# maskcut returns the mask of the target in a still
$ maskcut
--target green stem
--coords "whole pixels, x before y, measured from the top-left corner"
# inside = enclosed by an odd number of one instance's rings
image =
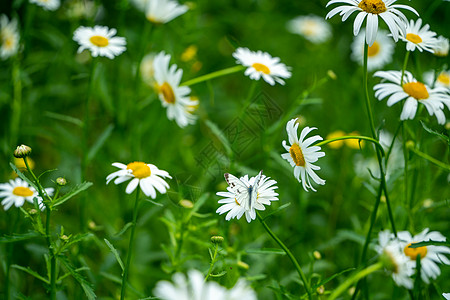
[[[295,267],[303,283],[309,299],[312,299],[312,295],[310,286],[299,264],[296,259],[291,252],[287,247],[275,234],[268,226],[262,218],[258,212],[257,211],[257,216],[259,220],[265,229],[268,233],[285,252],[288,256]]]
[[[204,75],[195,78],[184,82],[180,85],[183,86],[189,86],[206,81],[219,77],[230,74],[238,72],[245,69],[245,67],[241,65],[237,65],[239,66],[236,66],[217,71]]]
[[[400,85],[403,85],[403,80],[405,71],[407,66],[410,53],[410,51],[406,51],[406,54],[404,60],[402,71]]]
[[[206,282],[210,275],[212,271],[215,264],[218,251],[219,246],[218,245],[216,242],[215,247],[214,254],[212,258],[212,260],[210,264],[210,267],[204,281]]]
[[[384,157],[385,155],[384,150],[381,144],[376,140],[372,138],[364,136],[343,136],[334,138],[326,140],[325,140],[314,145],[318,146],[322,146],[336,141],[350,139],[365,140],[373,143],[379,150],[382,154]]]
[[[408,176],[408,151],[406,145],[407,136],[406,135],[405,125],[405,121],[401,121],[402,131],[402,143],[403,147],[404,165],[404,195],[405,203],[407,202],[408,198],[408,181],[409,183]]]
[[[450,166],[446,164],[445,164],[438,160],[425,153],[424,153],[414,147],[408,148],[417,155],[423,158],[445,170],[450,171]]]
[[[133,244],[135,232],[138,210],[139,198],[140,188],[138,187],[136,192],[136,196],[134,208],[133,213],[133,218],[129,243],[127,256],[126,263],[122,279],[121,296],[121,300],[125,300],[125,296],[127,281],[131,259],[133,248]]]
[[[339,295],[346,291],[350,286],[361,279],[378,270],[382,268],[383,266],[381,262],[372,265],[362,270],[351,277],[349,278],[336,289],[333,292],[328,299],[328,300],[332,300],[336,299]]]
[[[13,95],[12,111],[10,138],[10,142],[11,148],[17,144],[21,115],[22,97],[22,85],[20,71],[20,65],[19,58],[16,56],[13,63],[12,70]]]

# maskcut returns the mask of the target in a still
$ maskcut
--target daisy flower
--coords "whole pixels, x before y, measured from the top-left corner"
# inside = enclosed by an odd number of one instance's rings
[[[291,78],[291,73],[286,65],[282,63],[280,63],[280,59],[277,57],[273,57],[266,52],[259,51],[255,52],[252,51],[247,48],[240,47],[232,54],[235,59],[237,59],[237,63],[249,68],[247,68],[244,74],[254,80],[258,80],[262,77],[266,82],[273,86],[277,82],[283,85],[286,83],[281,78]]]
[[[388,229],[379,233],[379,239],[378,237],[379,244],[374,248],[381,256],[384,262],[386,267],[392,272],[392,277],[396,284],[404,287],[408,289],[413,289],[413,281],[411,278],[414,272],[412,266],[408,262],[408,258],[402,253],[399,242],[394,236]]]
[[[131,0],[130,2],[139,10],[143,12],[145,12],[146,8],[148,4],[149,0]]]
[[[281,154],[281,157],[289,162],[294,169],[294,175],[297,180],[302,183],[304,189],[308,192],[308,188],[316,192],[311,183],[311,179],[316,183],[323,186],[326,182],[318,176],[315,172],[321,168],[313,164],[321,157],[325,156],[325,152],[318,152],[322,149],[318,146],[310,146],[315,142],[323,139],[321,136],[317,135],[310,137],[305,140],[306,135],[316,128],[305,127],[302,131],[299,138],[297,133],[298,127],[297,119],[291,119],[287,124],[286,128],[290,146],[288,146],[285,140],[281,143],[288,153]]]
[[[402,31],[400,34],[400,39],[406,42],[406,47],[407,51],[413,51],[417,48],[421,52],[424,50],[432,53],[434,52],[434,48],[438,40],[435,38],[436,34],[435,32],[429,30],[430,26],[426,23],[422,28],[422,21],[420,18],[415,22],[411,19],[404,34]]]
[[[403,79],[403,84],[400,84],[401,78],[401,71],[378,71],[373,75],[390,82],[384,82],[374,86],[375,93],[375,97],[381,100],[388,96],[387,105],[390,106],[406,98],[400,118],[401,120],[412,119],[414,118],[417,110],[418,102],[424,105],[430,115],[435,115],[439,124],[445,124],[445,116],[443,111],[444,103],[449,102],[450,100],[450,95],[448,95],[445,88],[439,87],[432,89],[423,83],[416,80],[410,72],[405,71]]]
[[[37,198],[38,203],[41,210],[45,208],[42,198],[39,196],[37,191],[33,187],[29,186],[27,182],[19,178],[14,179],[16,180],[11,180],[7,183],[0,184],[0,198],[4,198],[1,203],[4,207],[5,211],[9,209],[13,204],[17,207],[21,207],[27,201],[33,204],[33,199]],[[54,188],[45,188],[45,192],[50,196],[53,194]]]
[[[80,46],[78,49],[78,53],[80,53],[86,49],[90,50],[93,57],[102,56],[108,57],[109,59],[113,59],[114,57],[119,55],[126,50],[126,41],[124,37],[119,37],[115,36],[117,32],[115,28],[109,29],[108,27],[97,25],[93,27],[87,27],[81,26],[75,30],[73,40],[77,42]]]
[[[60,0],[30,0],[30,3],[32,3],[36,4],[46,10],[53,11],[59,8],[60,4]]]
[[[196,116],[192,114],[195,110],[199,102],[197,100],[193,100],[189,95],[191,91],[189,87],[185,86],[180,86],[183,70],[181,69],[177,69],[177,65],[173,65],[169,67],[170,55],[163,52],[161,52],[153,59],[153,66],[154,78],[156,82],[155,87],[162,104],[167,110],[167,116],[169,120],[175,120],[178,125],[183,128],[190,124],[194,124],[196,120]]]
[[[428,284],[431,279],[436,279],[441,273],[437,264],[440,263],[450,265],[450,260],[445,255],[450,253],[450,248],[445,246],[433,246],[433,245],[414,248],[409,248],[410,244],[425,241],[446,241],[446,238],[440,233],[436,231],[429,232],[429,228],[427,228],[418,234],[413,236],[407,231],[398,232],[398,239],[405,255],[409,258],[409,262],[413,268],[416,268],[416,260],[418,255],[420,255],[421,275],[422,280]]]
[[[167,171],[158,169],[155,165],[142,162],[132,162],[126,165],[118,162],[111,164],[114,166],[121,169],[106,176],[107,184],[114,179],[114,184],[119,184],[126,181],[131,180],[126,189],[126,193],[131,194],[139,184],[139,186],[146,196],[149,196],[153,199],[157,198],[155,189],[159,191],[162,194],[166,193],[169,186],[163,178],[172,178]]]
[[[176,1],[170,0],[148,0],[145,11],[146,17],[150,22],[158,24],[165,24],[188,11],[188,7],[185,5],[179,5]]]
[[[368,62],[367,66],[369,71],[383,68],[386,64],[391,63],[395,45],[392,39],[387,36],[388,35],[387,31],[380,30],[372,46],[368,46]],[[362,65],[364,61],[364,49],[363,45],[365,36],[365,30],[363,30],[355,37],[351,47],[352,49],[352,59]]]
[[[441,57],[444,57],[448,55],[449,49],[450,48],[449,41],[448,39],[442,36],[440,36],[438,37],[433,49],[434,51],[434,55]]]
[[[216,210],[216,213],[221,214],[228,212],[225,219],[228,221],[233,218],[240,219],[245,213],[246,219],[249,223],[256,218],[256,210],[265,210],[265,205],[270,205],[271,201],[275,201],[279,200],[275,191],[278,187],[274,186],[277,182],[267,177],[261,173],[256,176],[249,179],[248,175],[238,178],[226,172],[225,177],[229,185],[227,188],[227,192],[219,192],[215,194],[225,198],[218,201],[224,204]]]
[[[426,84],[430,86],[443,87],[447,88],[450,93],[450,71],[448,70],[443,70],[437,77],[435,81],[435,75],[434,71],[429,71],[424,73],[423,77]]]
[[[18,28],[17,20],[13,19],[14,20],[9,21],[7,16],[2,14],[0,17],[0,59],[6,59],[10,57],[15,55],[18,51],[19,47],[19,42],[20,38]]]
[[[331,26],[320,17],[313,15],[307,16],[299,16],[288,22],[287,29],[291,32],[302,36],[311,42],[317,44],[322,43],[326,41],[330,38],[331,34]]]
[[[406,31],[406,23],[408,22],[406,16],[397,9],[406,9],[418,14],[414,9],[407,5],[395,4],[396,0],[332,0],[327,3],[327,7],[332,4],[339,3],[344,3],[348,5],[342,5],[334,8],[326,15],[326,19],[328,19],[339,13],[342,17],[342,21],[345,21],[353,12],[358,11],[359,12],[354,21],[354,36],[358,35],[365,18],[367,18],[366,27],[366,43],[371,47],[376,38],[378,29],[378,17],[380,17],[387,25],[395,41],[398,42],[399,33]]]

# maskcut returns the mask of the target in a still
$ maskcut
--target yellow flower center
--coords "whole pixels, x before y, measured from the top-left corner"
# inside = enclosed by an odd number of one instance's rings
[[[305,161],[304,156],[301,149],[297,143],[295,143],[290,147],[289,152],[296,166],[300,166],[304,167],[305,165]]]
[[[442,73],[438,76],[437,81],[445,85],[450,85],[450,75],[445,73]]]
[[[317,28],[317,24],[315,21],[309,20],[305,22],[302,28],[303,33],[307,36],[312,36],[316,34]]]
[[[419,254],[422,260],[426,255],[427,253],[427,247],[425,246],[414,248],[410,248],[409,246],[413,243],[409,243],[404,249],[404,251],[405,255],[409,256],[411,260],[416,260]]]
[[[367,12],[368,13],[375,14],[379,14],[384,12],[387,11],[386,7],[383,1],[381,0],[363,0],[359,3],[358,7]]]
[[[270,69],[266,66],[260,63],[256,63],[252,64],[252,66],[256,71],[261,72],[265,74],[270,74]]]
[[[102,36],[93,36],[89,39],[90,41],[90,42],[96,46],[101,47],[105,47],[109,45],[109,40],[106,38]]]
[[[379,43],[375,41],[372,46],[369,46],[368,49],[368,57],[372,57],[377,55],[380,51],[380,47]]]
[[[127,165],[127,169],[130,169],[135,177],[140,179],[148,177],[151,175],[151,171],[149,166],[143,162],[132,162]]]
[[[421,43],[422,42],[422,38],[418,35],[411,33],[409,33],[406,35],[406,39],[411,42],[417,44]]]
[[[174,104],[175,102],[175,95],[171,86],[166,82],[164,82],[159,88],[159,92],[162,94],[165,101],[166,102],[170,104]]]
[[[33,195],[33,191],[31,191],[28,187],[24,187],[20,186],[19,187],[15,187],[12,192],[14,195],[24,197],[28,197]]]
[[[416,100],[427,99],[429,98],[429,94],[424,84],[420,82],[409,82],[411,83],[406,83],[402,86],[404,91],[410,96],[416,99]]]

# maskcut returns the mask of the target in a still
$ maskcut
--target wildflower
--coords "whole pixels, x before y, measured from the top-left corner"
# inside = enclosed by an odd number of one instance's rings
[[[146,8],[148,4],[149,0],[131,0],[130,2],[139,10],[143,12],[145,12]]]
[[[450,70],[443,70],[442,72],[438,74],[436,79],[434,71],[425,72],[423,76],[424,80],[425,83],[430,86],[441,87],[447,88],[450,93]]]
[[[405,33],[401,32],[400,35],[400,39],[406,42],[406,47],[407,51],[415,51],[416,47],[421,53],[424,50],[432,53],[434,52],[434,48],[438,40],[435,38],[436,34],[435,32],[429,30],[430,26],[426,23],[421,29],[422,21],[420,18],[415,22],[411,19],[408,25],[407,25]]]
[[[368,57],[367,67],[369,71],[383,68],[387,64],[391,62],[395,47],[394,43],[391,38],[387,37],[387,32],[383,30],[380,30],[372,46],[369,46],[367,55]],[[364,50],[363,43],[365,36],[365,31],[363,30],[356,36],[351,46],[352,50],[352,59],[362,65],[364,61]]]
[[[126,189],[126,193],[131,194],[139,184],[139,186],[146,196],[149,196],[153,199],[157,198],[155,189],[159,191],[162,194],[166,193],[169,186],[163,178],[172,178],[167,171],[158,169],[155,165],[142,162],[132,162],[126,165],[118,162],[111,164],[114,166],[121,169],[106,176],[107,184],[114,179],[114,184],[119,184],[126,181],[131,180]]]
[[[398,238],[404,254],[409,258],[409,262],[412,267],[416,269],[416,259],[420,254],[421,274],[422,280],[428,284],[431,279],[436,279],[441,273],[437,264],[440,263],[450,265],[450,261],[444,254],[450,254],[450,248],[445,246],[434,246],[432,245],[413,248],[408,247],[413,243],[428,241],[445,241],[446,239],[441,233],[434,231],[429,232],[428,227],[420,233],[413,236],[407,231],[398,232]]]
[[[23,158],[29,156],[31,154],[32,150],[29,146],[23,144],[19,146],[18,145],[14,152],[14,156],[17,158]]]
[[[147,84],[151,86],[155,85],[154,84],[154,61],[156,54],[152,53],[148,53],[150,54],[145,55],[142,60],[140,66],[140,74],[143,81]]]
[[[60,0],[29,0],[30,2],[36,4],[46,10],[53,11],[59,8],[60,6]]]
[[[297,134],[299,123],[296,123],[297,119],[291,119],[287,124],[286,128],[290,146],[288,146],[285,140],[281,143],[288,153],[280,155],[294,167],[294,175],[297,180],[302,183],[304,189],[308,192],[308,188],[316,192],[311,183],[311,178],[316,184],[325,185],[325,180],[321,179],[315,172],[321,168],[313,164],[321,157],[325,156],[325,152],[318,152],[322,149],[318,146],[310,146],[315,142],[323,139],[321,136],[317,135],[310,137],[305,140],[306,135],[316,128],[305,127],[302,131],[299,138]]]
[[[126,41],[124,37],[115,36],[117,32],[114,28],[109,29],[108,27],[97,25],[93,27],[87,27],[81,26],[75,30],[73,40],[77,42],[80,46],[78,49],[78,53],[80,53],[86,49],[90,50],[93,57],[102,56],[108,57],[109,59],[113,59],[114,57],[119,55],[126,50]]]
[[[169,67],[170,55],[163,52],[160,52],[154,59],[153,63],[154,69],[154,78],[156,82],[155,87],[161,101],[163,107],[167,108],[167,116],[169,120],[175,120],[178,125],[183,128],[190,124],[194,124],[196,120],[196,116],[192,114],[195,110],[195,107],[198,105],[198,101],[192,99],[189,95],[191,91],[189,87],[185,86],[180,86],[183,70],[181,69],[177,69],[177,65],[173,65]]]
[[[29,186],[27,182],[19,178],[15,178],[17,179],[11,180],[7,183],[0,184],[0,197],[4,198],[1,203],[4,207],[5,211],[9,209],[13,204],[17,207],[21,207],[27,201],[33,204],[33,199],[37,197],[38,204],[42,211],[45,207],[42,200],[38,193],[33,187]],[[48,195],[52,195],[54,190],[53,188],[46,188],[45,191]]]
[[[437,87],[433,89],[423,83],[416,80],[410,72],[405,71],[402,85],[401,83],[401,71],[377,71],[374,75],[390,82],[388,83],[381,83],[374,86],[375,93],[375,97],[381,100],[390,95],[386,105],[390,106],[406,98],[406,99],[400,118],[401,120],[412,119],[414,118],[417,110],[418,103],[424,104],[427,110],[430,115],[435,115],[439,124],[445,124],[445,116],[443,111],[444,103],[450,101],[450,95],[446,94],[446,89],[441,87]]]
[[[2,14],[0,17],[0,58],[4,60],[8,58],[17,54],[19,47],[19,42],[20,38],[18,28],[17,20],[13,19],[14,20],[9,21],[7,16]]]
[[[418,14],[414,9],[407,5],[393,4],[397,0],[332,0],[327,3],[327,7],[332,4],[339,3],[343,3],[348,4],[336,7],[329,12],[326,16],[326,20],[339,13],[342,17],[342,21],[345,21],[354,11],[359,11],[354,23],[354,36],[358,35],[362,24],[367,16],[366,29],[366,43],[370,46],[372,46],[377,36],[378,26],[378,17],[384,20],[395,41],[398,42],[399,33],[406,30],[407,19],[403,13],[398,10],[401,9],[406,9]]]
[[[273,85],[277,82],[283,85],[286,83],[281,78],[291,78],[291,73],[288,69],[285,64],[281,63],[278,57],[273,57],[266,52],[259,51],[255,52],[250,50],[247,48],[242,48],[240,47],[233,53],[233,57],[237,59],[237,63],[247,67],[245,74],[254,80],[258,80],[262,77],[265,81],[271,85]]]
[[[212,236],[211,238],[211,242],[214,244],[221,244],[224,240],[225,239],[221,236]]]
[[[260,210],[265,210],[264,205],[270,205],[271,201],[275,201],[279,200],[275,191],[278,186],[274,186],[277,182],[274,180],[268,180],[271,178],[263,175],[261,171],[258,175],[249,179],[248,175],[238,178],[228,173],[225,174],[225,178],[229,185],[227,188],[227,192],[219,192],[215,194],[226,198],[219,200],[219,203],[225,203],[215,211],[220,214],[228,212],[225,219],[228,221],[233,218],[240,219],[245,212],[246,219],[249,223],[256,218],[256,213],[255,209]]]
[[[450,48],[449,41],[448,39],[442,36],[440,36],[438,37],[433,49],[434,51],[434,55],[441,57],[444,57],[448,55],[449,49]]]
[[[158,24],[165,24],[188,11],[188,7],[185,5],[179,5],[176,1],[170,0],[148,0],[145,11],[146,17],[150,22]]]
[[[78,19],[88,19],[94,17],[97,12],[97,8],[94,1],[85,0],[81,2],[76,0],[74,1],[70,1],[65,12],[66,14],[69,18]]]
[[[326,41],[330,38],[331,34],[331,26],[320,17],[313,15],[307,16],[299,16],[288,22],[287,27],[290,32],[297,34],[302,36],[311,42],[317,44],[322,43]]]

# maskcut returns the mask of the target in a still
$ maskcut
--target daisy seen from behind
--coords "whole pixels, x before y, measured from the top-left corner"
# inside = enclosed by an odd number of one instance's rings
[[[97,25],[93,27],[89,27],[81,26],[75,30],[73,40],[77,42],[80,46],[77,52],[80,53],[87,48],[90,51],[93,57],[102,56],[112,59],[122,53],[126,50],[126,41],[124,37],[120,37],[116,36],[117,30],[113,28],[109,29],[108,27]]]
[[[20,35],[19,34],[17,20],[13,19],[14,20],[9,21],[6,15],[2,14],[0,17],[0,59],[6,59],[13,56],[18,52],[19,46]]]
[[[15,178],[17,179],[11,180],[7,183],[0,184],[0,198],[4,198],[1,203],[4,207],[5,211],[9,209],[13,204],[16,207],[20,207],[24,205],[25,201],[32,203],[34,198],[37,198],[38,203],[41,210],[45,208],[42,198],[39,196],[37,191],[33,187],[29,186],[27,182],[19,178]],[[53,194],[54,188],[44,188],[45,192],[50,196]]]
[[[302,36],[306,39],[313,43],[317,44],[322,43],[328,40],[331,36],[331,27],[328,23],[324,21],[322,17],[311,15],[307,16],[299,16],[293,19],[287,23],[287,29],[291,32]]]
[[[391,38],[387,36],[387,32],[383,30],[380,30],[377,37],[372,45],[368,47],[368,58],[367,67],[369,71],[380,69],[392,61],[392,57],[394,52],[395,44]],[[364,48],[365,30],[363,30],[355,37],[351,47],[352,49],[352,59],[362,65],[364,61]]]
[[[406,231],[398,232],[398,237],[402,250],[409,260],[409,264],[414,268],[416,268],[416,264],[417,256],[420,255],[421,273],[421,277],[424,282],[428,284],[431,279],[435,279],[439,276],[441,272],[438,266],[439,263],[450,265],[450,260],[445,256],[450,254],[450,248],[445,246],[436,246],[432,245],[413,248],[408,247],[413,243],[428,241],[446,241],[446,238],[441,233],[434,231],[429,232],[428,227],[420,233],[413,236],[410,232]]]
[[[423,76],[425,83],[430,86],[441,87],[447,88],[449,93],[450,93],[450,70],[443,70],[438,74],[436,78],[435,79],[435,75],[434,71],[429,71],[424,73]]]
[[[60,0],[30,0],[30,3],[32,3],[36,4],[46,10],[53,11],[59,8],[60,6]]]
[[[278,201],[278,193],[275,191],[277,182],[269,177],[263,175],[261,171],[258,175],[249,179],[248,175],[238,178],[231,174],[227,173],[225,175],[225,179],[229,185],[227,188],[227,192],[217,192],[216,195],[225,198],[218,201],[223,205],[216,210],[216,213],[221,214],[228,212],[225,219],[228,221],[233,218],[240,219],[245,214],[246,219],[249,223],[256,218],[256,210],[265,210],[265,205],[270,205],[272,201]]]
[[[258,80],[262,77],[266,82],[273,86],[277,82],[284,86],[285,83],[283,79],[291,78],[291,73],[286,65],[280,62],[280,58],[276,57],[272,57],[269,53],[260,51],[255,52],[248,49],[240,47],[232,54],[235,59],[237,59],[237,63],[242,65],[246,67],[245,75],[250,77],[250,79],[254,80]]]
[[[177,1],[169,0],[147,0],[146,7],[145,11],[146,17],[150,22],[158,24],[165,24],[188,11],[188,7],[185,5],[180,5]]]
[[[332,0],[327,3],[327,6],[338,3],[344,3],[344,4],[334,8],[326,15],[326,19],[328,19],[339,13],[342,17],[342,21],[344,21],[354,12],[359,11],[355,19],[353,32],[355,36],[358,34],[365,19],[367,19],[366,24],[366,43],[371,47],[376,38],[378,29],[379,17],[385,22],[396,43],[399,37],[399,33],[406,31],[407,17],[398,9],[403,9],[411,11],[418,15],[417,11],[410,6],[399,4],[394,4],[397,0]]]
[[[155,199],[156,197],[156,190],[162,194],[166,193],[169,186],[163,178],[172,178],[167,171],[161,170],[153,164],[147,164],[143,162],[132,162],[126,165],[117,162],[112,164],[115,167],[120,168],[120,170],[112,173],[107,176],[107,184],[114,179],[114,184],[119,184],[126,181],[131,180],[126,189],[126,193],[130,194],[135,190],[138,185],[145,195]]]
[[[301,183],[306,192],[309,189],[316,191],[311,183],[311,178],[316,184],[325,185],[325,180],[321,179],[315,172],[321,168],[313,164],[320,158],[325,156],[325,153],[320,151],[322,149],[318,146],[310,146],[315,142],[323,139],[321,136],[317,135],[305,139],[306,136],[313,130],[318,128],[305,127],[301,132],[300,136],[298,136],[298,127],[297,118],[289,120],[286,126],[289,142],[289,146],[284,139],[282,145],[288,153],[281,154],[281,157],[289,162],[294,169],[294,176]]]
[[[153,60],[153,69],[155,84],[155,88],[163,107],[167,108],[167,116],[169,120],[175,120],[179,127],[185,127],[190,124],[194,124],[197,118],[193,113],[196,109],[199,103],[200,102],[189,96],[191,89],[186,86],[180,86],[180,84],[183,73],[183,69],[177,69],[177,65],[172,65],[169,67],[171,56],[161,51]]]
[[[430,26],[426,23],[422,28],[422,21],[420,18],[415,22],[410,20],[406,28],[405,35],[402,31],[400,34],[400,38],[406,43],[406,47],[407,51],[414,51],[417,49],[421,52],[425,50],[429,52],[434,53],[434,49],[437,43],[436,34],[435,32],[429,30]]]
[[[448,54],[450,46],[449,40],[446,38],[442,36],[440,36],[438,37],[433,49],[434,51],[434,55],[435,55],[439,57],[446,57]]]
[[[412,119],[415,117],[417,111],[418,103],[424,104],[430,116],[431,115],[435,115],[439,124],[445,124],[445,115],[443,111],[444,103],[450,103],[450,96],[444,87],[436,87],[432,89],[425,84],[416,80],[410,72],[405,71],[403,78],[403,84],[400,84],[402,75],[402,71],[378,71],[373,75],[381,78],[385,81],[374,86],[375,96],[379,101],[389,96],[387,101],[387,105],[390,106],[406,98],[400,117],[401,120]]]

